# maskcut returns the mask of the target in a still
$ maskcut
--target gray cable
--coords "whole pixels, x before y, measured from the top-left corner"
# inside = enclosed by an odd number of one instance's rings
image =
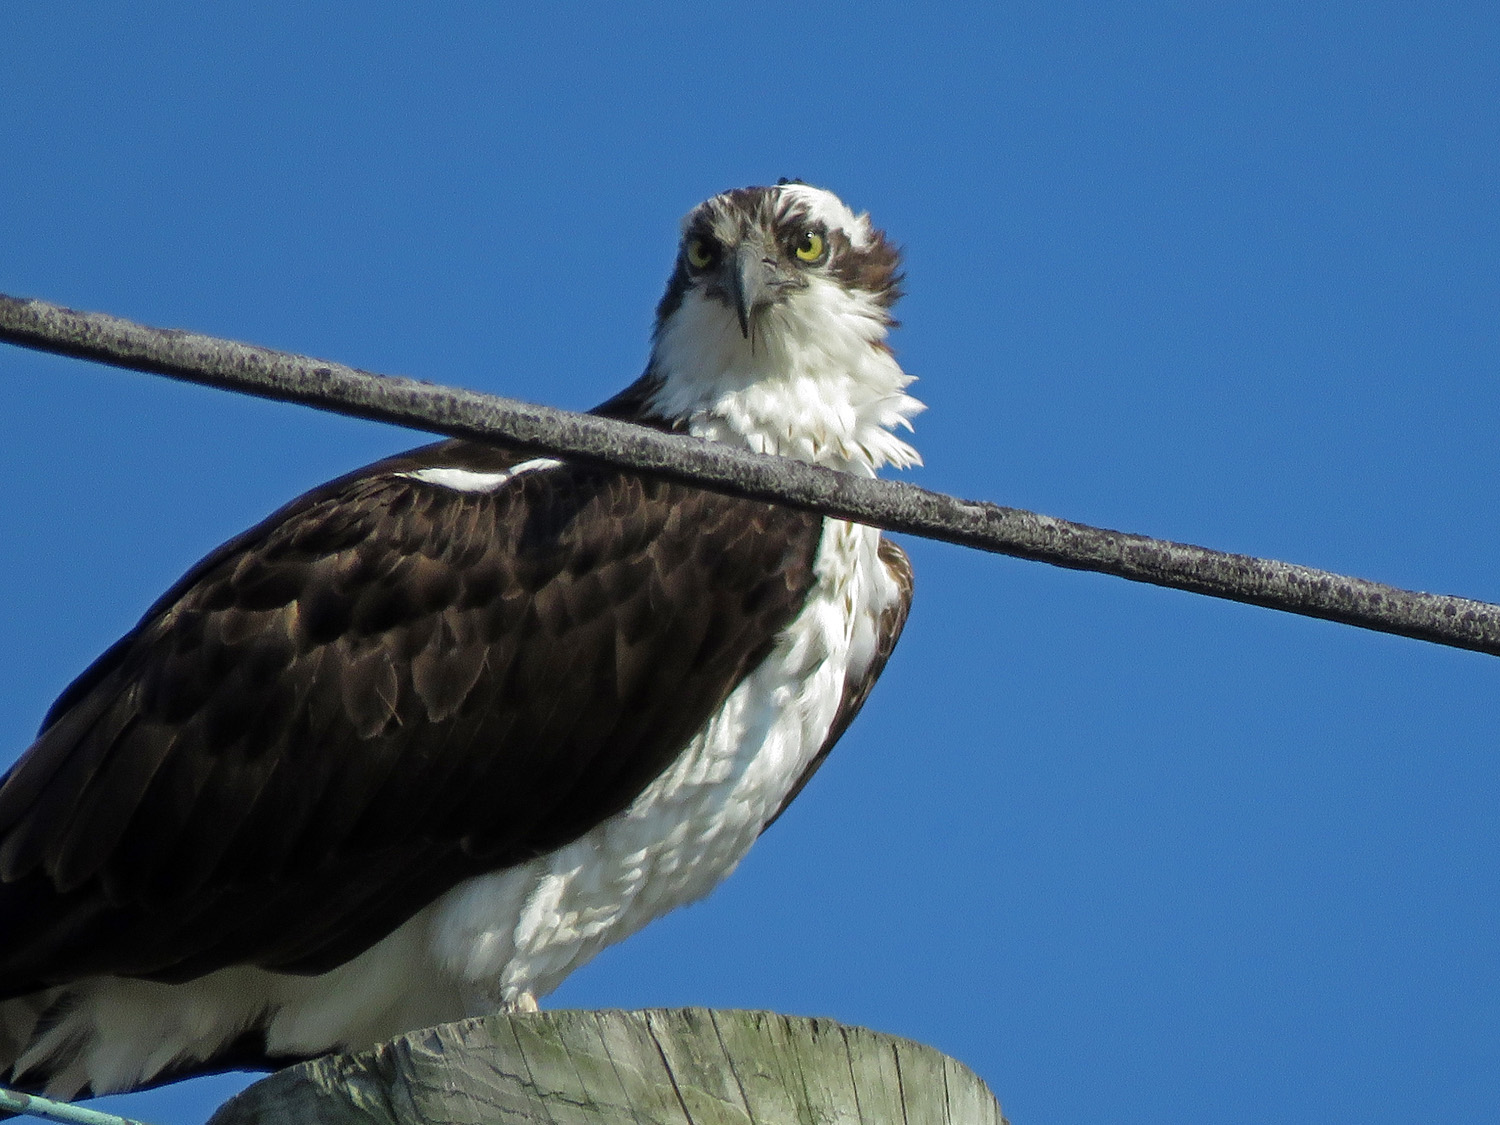
[[[892,530],[1074,569],[1087,570],[1500,656],[1500,606],[1462,598],[1416,592],[1301,566],[1101,529],[1018,509],[955,498],[901,482],[865,479],[807,464],[600,418],[407,379],[376,375],[334,363],[188,332],[153,328],[105,314],[78,312],[40,301],[0,296],[0,341],[418,429],[634,468],[740,496],[775,501]]]

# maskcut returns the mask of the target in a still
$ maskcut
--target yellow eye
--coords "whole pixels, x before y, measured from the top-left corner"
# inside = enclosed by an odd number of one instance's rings
[[[710,240],[698,236],[689,240],[686,245],[686,256],[689,263],[694,269],[704,269],[711,265],[716,256],[717,248]]]
[[[811,263],[819,261],[823,257],[825,250],[825,240],[821,234],[812,230],[805,230],[794,245],[795,256],[802,262]]]

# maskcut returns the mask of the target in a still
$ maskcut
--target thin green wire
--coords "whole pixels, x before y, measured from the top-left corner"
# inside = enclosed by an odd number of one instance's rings
[[[16,1091],[0,1086],[0,1109],[17,1113],[75,1125],[146,1125],[136,1120]]]

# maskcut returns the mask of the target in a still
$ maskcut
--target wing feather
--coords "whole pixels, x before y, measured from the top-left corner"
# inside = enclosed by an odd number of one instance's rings
[[[37,740],[0,785],[0,995],[15,995],[87,974],[114,973],[178,981],[240,961],[300,972],[321,971],[351,957],[465,876],[511,864],[566,842],[630,803],[764,655],[808,590],[822,522],[816,517],[601,468],[573,465],[519,475],[494,492],[459,492],[409,475],[428,466],[499,472],[527,455],[449,441],[379,464],[310,493],[201,561],[58,699]]]

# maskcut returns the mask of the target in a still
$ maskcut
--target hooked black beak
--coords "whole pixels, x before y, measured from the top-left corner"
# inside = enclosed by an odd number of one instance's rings
[[[751,243],[744,243],[737,247],[729,266],[729,286],[743,336],[748,339],[750,335],[750,318],[756,308],[765,302],[765,295],[768,288],[768,275],[774,267],[774,263],[766,263],[759,247]]]

